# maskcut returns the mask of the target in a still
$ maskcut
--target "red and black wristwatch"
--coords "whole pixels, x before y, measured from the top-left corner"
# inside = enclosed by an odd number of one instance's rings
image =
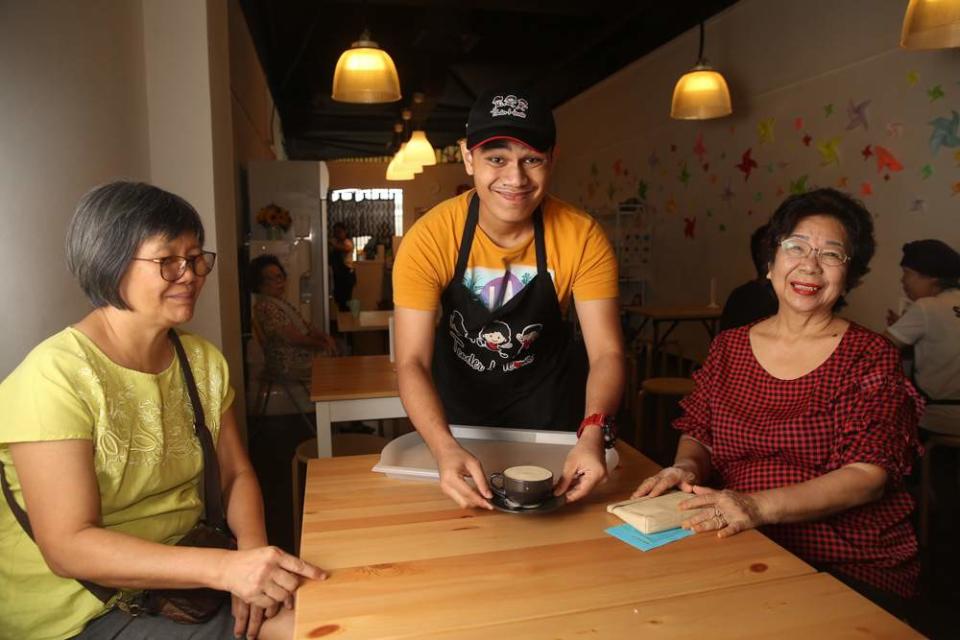
[[[577,431],[577,438],[580,438],[585,428],[592,427],[597,427],[601,429],[605,450],[614,447],[617,437],[615,421],[615,416],[601,413],[594,413],[583,419]]]

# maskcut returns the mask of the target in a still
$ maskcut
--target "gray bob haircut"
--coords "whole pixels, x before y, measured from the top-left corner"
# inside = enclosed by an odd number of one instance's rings
[[[152,237],[161,236],[168,241],[187,233],[195,234],[200,244],[204,243],[204,230],[197,210],[181,197],[149,184],[138,182],[117,181],[94,188],[81,198],[74,213],[66,238],[66,258],[68,267],[93,305],[98,308],[109,305],[122,310],[131,309],[120,295],[119,284],[129,265],[142,243]]]

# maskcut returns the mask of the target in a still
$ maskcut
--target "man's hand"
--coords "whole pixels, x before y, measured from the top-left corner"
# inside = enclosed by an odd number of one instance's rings
[[[589,494],[594,487],[605,479],[607,474],[601,428],[589,427],[583,433],[581,438],[568,454],[564,465],[563,474],[555,488],[554,495],[566,495],[567,502],[573,502]]]
[[[440,475],[440,485],[443,492],[454,500],[462,508],[484,508],[492,511],[493,507],[489,500],[493,498],[485,473],[478,459],[463,448],[458,443],[454,442],[436,452],[436,459]],[[466,476],[472,478],[476,489],[465,480]]]

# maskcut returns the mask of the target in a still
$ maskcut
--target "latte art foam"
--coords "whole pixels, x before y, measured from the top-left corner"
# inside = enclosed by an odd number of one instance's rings
[[[552,471],[538,466],[530,465],[524,465],[522,466],[516,466],[506,469],[503,473],[504,476],[514,480],[525,481],[540,481],[549,480],[552,476]]]

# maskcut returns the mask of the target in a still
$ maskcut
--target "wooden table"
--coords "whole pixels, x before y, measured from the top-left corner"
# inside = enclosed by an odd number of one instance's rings
[[[388,325],[389,319],[395,312],[387,310],[388,311],[360,311],[356,318],[351,312],[338,312],[337,317],[337,329],[341,332],[351,332],[384,331],[388,330]]]
[[[388,338],[389,318],[393,316],[393,311],[360,311],[356,318],[351,312],[338,312],[336,322],[338,331],[345,333],[350,342],[353,353],[357,355],[371,355],[387,353],[389,348]]]
[[[640,480],[658,468],[630,447],[620,444],[621,467],[586,500],[538,517],[459,509],[433,482],[389,479],[371,471],[376,455],[311,460],[308,467],[300,555],[330,572],[327,581],[304,583],[297,595],[295,638],[490,639],[670,638],[865,637],[920,637],[913,630],[826,574],[821,574],[754,530],[721,541],[713,534],[696,535],[645,554],[604,533],[605,528],[622,523],[605,512],[605,504],[627,497]]]
[[[316,417],[318,452],[319,457],[332,456],[331,422],[343,421],[381,419],[403,417],[407,415],[400,400],[396,372],[387,355],[327,357],[323,356],[314,357],[311,382],[310,400],[316,403]]]
[[[721,314],[721,307],[712,307],[708,305],[684,305],[664,306],[642,305],[625,305],[622,310],[627,314],[638,315],[643,318],[640,328],[641,333],[649,321],[653,325],[653,350],[651,358],[655,367],[658,360],[659,352],[668,337],[681,322],[701,322],[711,339],[715,336]],[[661,335],[661,325],[668,323],[666,330]]]

